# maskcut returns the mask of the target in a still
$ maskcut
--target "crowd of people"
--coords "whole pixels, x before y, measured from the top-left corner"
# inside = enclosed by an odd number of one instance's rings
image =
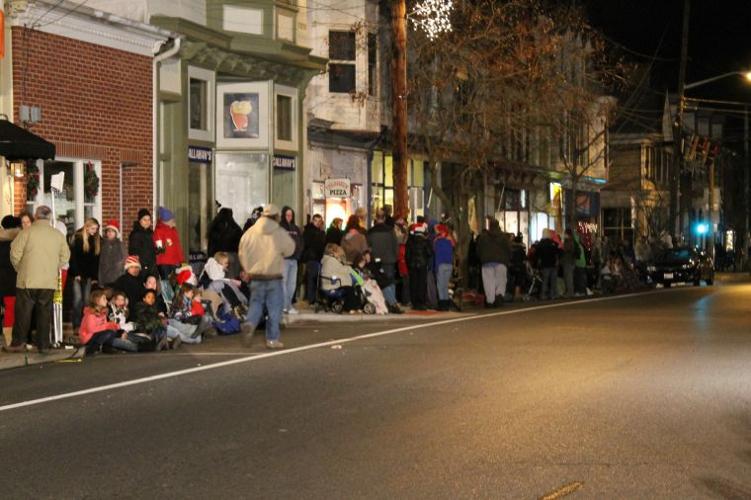
[[[208,228],[208,260],[194,267],[186,263],[173,212],[160,206],[155,222],[149,209],[140,209],[125,245],[118,220],[101,224],[91,217],[67,240],[64,228],[53,224],[50,208],[41,205],[34,214],[4,217],[0,231],[0,291],[4,305],[4,325],[12,326],[12,342],[3,349],[22,353],[33,340],[41,353],[48,349],[52,303],[56,290],[70,288],[70,323],[88,353],[174,349],[183,343],[199,343],[215,334],[243,331],[245,343],[251,343],[255,330],[264,322],[268,349],[281,348],[280,324],[284,315],[296,315],[300,304],[342,313],[401,314],[406,305],[415,310],[445,310],[461,305],[452,299],[457,255],[456,237],[447,217],[438,222],[417,217],[413,223],[393,217],[389,205],[377,211],[369,228],[365,209],[358,209],[345,221],[338,217],[325,229],[323,216],[314,213],[302,230],[297,224],[294,209],[269,204],[253,210],[243,229],[237,224],[230,208],[221,208]],[[550,228],[527,250],[522,235],[503,232],[497,220],[487,216],[483,229],[469,244],[470,288],[474,284],[482,290],[486,307],[497,307],[520,296],[550,299],[588,295],[595,289],[607,293],[639,286],[639,265],[649,258],[644,242],[611,249],[604,238],[584,242],[578,233],[566,230],[562,238]]]

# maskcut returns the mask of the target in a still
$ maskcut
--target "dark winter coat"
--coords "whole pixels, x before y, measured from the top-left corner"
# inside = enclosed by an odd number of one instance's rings
[[[69,277],[74,278],[79,276],[84,279],[98,280],[100,255],[96,254],[96,236],[88,235],[89,251],[84,253],[83,244],[83,238],[84,236],[82,232],[78,232],[75,236],[71,248],[70,268],[68,273]]]
[[[560,252],[560,249],[556,243],[551,238],[544,238],[536,244],[534,255],[539,268],[556,268],[558,264],[558,260]]]
[[[139,331],[150,334],[155,330],[164,326],[162,318],[159,316],[159,312],[156,305],[151,306],[143,302],[138,302],[134,308],[133,316],[131,320],[135,322]]]
[[[136,255],[139,257],[141,266],[143,271],[152,273],[156,271],[156,251],[153,239],[153,231],[150,229],[143,229],[137,220],[130,234],[128,249],[129,255]]]
[[[0,228],[0,297],[7,296],[15,296],[16,283],[17,275],[15,270],[11,263],[10,256],[10,249],[12,241],[19,234],[20,229],[7,229]]]
[[[477,238],[477,254],[481,264],[500,263],[509,266],[511,258],[511,242],[508,234],[501,232],[498,221],[493,220],[488,230],[484,230]]]
[[[228,208],[221,208],[211,223],[208,232],[208,256],[213,257],[218,252],[237,253],[243,232],[239,225],[234,221],[232,209]]]
[[[326,232],[326,244],[332,244],[341,245],[341,242],[344,235],[344,231],[333,226],[329,226]]]
[[[526,250],[524,244],[517,242],[512,243],[511,260],[511,268],[516,270],[520,270],[524,269],[524,263],[526,259]]]
[[[102,286],[106,286],[112,284],[122,275],[124,262],[127,256],[127,252],[124,243],[118,239],[109,240],[105,238],[101,243],[101,252],[99,258],[99,263],[98,278],[99,282]]]
[[[412,233],[408,238],[406,245],[406,254],[405,256],[407,265],[410,270],[428,268],[433,257],[433,254],[430,241],[427,236],[421,233]]]
[[[304,248],[302,233],[297,225],[295,225],[294,211],[289,206],[284,206],[281,212],[281,219],[280,226],[286,230],[295,243],[295,250],[293,254],[285,259],[295,260],[299,261],[302,255]],[[286,213],[289,211],[293,212],[292,221],[288,223],[286,220]]]
[[[303,234],[304,249],[302,255],[302,262],[320,261],[323,257],[326,241],[326,233],[317,227],[311,222],[306,225]]]
[[[111,286],[116,290],[124,293],[128,299],[129,303],[129,308],[131,315],[135,312],[134,304],[138,304],[142,298],[145,290],[142,279],[138,276],[134,277],[127,273],[125,273],[118,278]]]
[[[398,244],[395,232],[393,226],[389,226],[386,223],[376,224],[367,232],[367,242],[370,247],[373,258],[379,258],[384,265],[389,265],[393,266],[397,261],[398,257]]]

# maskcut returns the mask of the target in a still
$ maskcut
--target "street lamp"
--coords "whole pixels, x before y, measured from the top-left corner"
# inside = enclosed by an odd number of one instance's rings
[[[684,90],[688,90],[694,88],[731,76],[742,76],[749,82],[751,82],[751,71],[733,71],[695,82],[693,83],[687,84],[684,86]]]

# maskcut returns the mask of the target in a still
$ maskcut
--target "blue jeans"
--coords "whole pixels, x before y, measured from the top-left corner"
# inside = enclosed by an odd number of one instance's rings
[[[436,272],[436,280],[438,299],[441,301],[451,300],[448,291],[449,283],[452,273],[453,268],[452,264],[446,263],[438,265]]]
[[[306,263],[306,281],[305,294],[307,302],[311,304],[316,302],[318,283],[318,276],[320,272],[321,265],[320,261],[312,260]]]
[[[184,343],[193,344],[201,343],[202,339],[200,335],[194,337],[194,334],[198,328],[198,325],[187,324],[174,319],[170,319],[166,330],[168,339],[173,339],[179,336]]]
[[[283,295],[284,299],[283,306],[283,310],[289,310],[292,305],[292,300],[295,294],[297,283],[297,278],[298,262],[294,259],[284,259],[283,278]]]
[[[71,311],[72,318],[71,319],[73,326],[75,332],[81,326],[84,302],[88,300],[91,290],[92,283],[90,278],[81,278],[80,281],[76,279],[73,280],[73,303]]]
[[[282,280],[252,280],[250,284],[251,295],[250,302],[247,318],[247,322],[251,324],[254,328],[258,326],[263,318],[264,305],[268,312],[268,316],[265,329],[267,341],[275,341],[279,340],[280,334],[280,323],[284,301],[284,293]]]
[[[542,268],[541,273],[542,283],[541,298],[544,299],[549,298],[554,300],[557,296],[557,268]]]

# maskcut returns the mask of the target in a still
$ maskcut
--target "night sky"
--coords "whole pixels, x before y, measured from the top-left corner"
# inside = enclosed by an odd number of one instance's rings
[[[590,21],[614,41],[634,51],[651,56],[660,48],[653,66],[652,87],[658,90],[675,90],[677,86],[682,24],[683,0],[584,0]],[[692,0],[689,39],[689,59],[686,79],[688,83],[731,71],[751,69],[751,3],[747,0]],[[751,86],[739,77],[730,77],[724,80],[689,91],[687,95],[698,97],[710,97],[751,102]],[[633,60],[649,64],[651,58],[632,55]]]

